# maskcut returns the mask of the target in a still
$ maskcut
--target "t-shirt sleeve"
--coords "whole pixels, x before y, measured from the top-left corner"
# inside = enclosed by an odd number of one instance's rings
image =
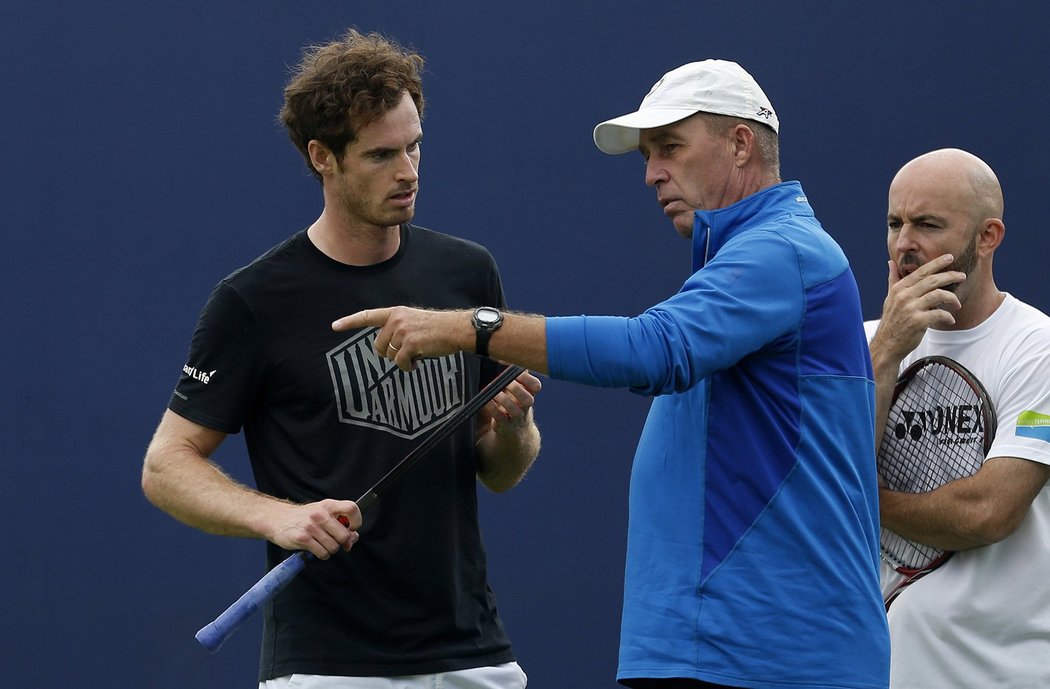
[[[226,433],[237,433],[243,425],[254,400],[259,392],[262,373],[262,347],[255,318],[246,304],[231,286],[222,281],[213,291],[201,314],[190,344],[188,358],[168,406],[170,410],[200,425]]]
[[[1007,372],[1003,379],[1000,399],[996,410],[998,430],[987,457],[1015,457],[1050,465],[1050,378],[1044,375],[1033,375],[1033,372],[1044,372],[1050,369],[1050,353],[1045,344],[1045,337],[1038,345],[1032,337],[1034,347],[1017,346],[1017,351],[1010,358]]]

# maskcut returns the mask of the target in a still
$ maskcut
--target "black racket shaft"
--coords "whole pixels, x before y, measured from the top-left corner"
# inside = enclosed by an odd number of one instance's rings
[[[380,498],[398,479],[418,463],[420,459],[436,445],[444,440],[463,423],[474,415],[505,388],[525,370],[522,366],[511,365],[506,368],[484,388],[436,429],[374,485],[365,492],[356,502],[362,513],[374,502]]]

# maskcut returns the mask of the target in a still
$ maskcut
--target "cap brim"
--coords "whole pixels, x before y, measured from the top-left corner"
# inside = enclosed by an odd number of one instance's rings
[[[637,150],[639,146],[640,130],[654,128],[668,125],[695,114],[695,110],[676,108],[649,108],[608,120],[597,125],[593,133],[594,142],[599,149],[606,154],[617,155]]]

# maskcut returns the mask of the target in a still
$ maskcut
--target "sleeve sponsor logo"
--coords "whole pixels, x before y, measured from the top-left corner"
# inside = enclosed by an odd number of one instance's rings
[[[1040,413],[1030,410],[1023,412],[1018,416],[1015,428],[1015,436],[1024,437],[1050,442],[1050,415]]]
[[[195,380],[207,385],[216,374],[217,370],[207,371],[198,370],[197,368],[186,364],[183,368],[183,373],[191,379]]]

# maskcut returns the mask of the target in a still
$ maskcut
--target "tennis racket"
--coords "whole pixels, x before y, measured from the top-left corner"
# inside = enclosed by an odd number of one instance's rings
[[[217,651],[242,623],[254,614],[260,607],[273,598],[291,582],[315,556],[304,551],[294,553],[271,570],[212,622],[200,629],[195,636],[198,642],[211,652]],[[518,366],[509,366],[430,434],[427,438],[402,459],[382,478],[355,502],[363,513],[428,452],[470,418],[495,397],[526,369]]]
[[[877,462],[879,473],[889,490],[912,493],[929,492],[951,481],[973,475],[982,465],[996,433],[996,418],[992,403],[980,382],[962,365],[946,357],[933,356],[923,358],[908,366],[898,379],[879,450]],[[887,609],[904,588],[944,564],[954,553],[912,541],[883,528],[880,536],[881,556],[899,575],[884,595]]]

